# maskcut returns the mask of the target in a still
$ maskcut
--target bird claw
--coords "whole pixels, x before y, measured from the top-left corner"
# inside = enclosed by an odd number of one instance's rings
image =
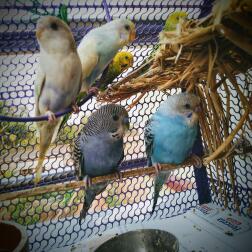
[[[201,168],[203,164],[202,159],[198,156],[194,154],[193,155],[192,153],[191,158],[193,162],[193,165],[197,168]]]
[[[54,123],[56,121],[56,117],[54,113],[50,111],[46,111],[45,115],[49,116],[48,117],[49,124],[50,123]]]
[[[78,114],[80,110],[78,105],[76,104],[78,103],[73,103],[72,106],[73,113],[77,114],[77,112]]]
[[[81,227],[81,222],[84,218],[85,220],[85,218],[87,214],[88,208],[86,208],[83,204],[83,207],[80,214],[79,220],[79,224]]]
[[[93,94],[98,95],[99,91],[100,90],[96,87],[90,87],[88,91],[89,95],[91,93],[95,93]]]
[[[156,163],[152,166],[154,166],[156,175],[158,175],[159,171],[160,172],[162,168],[160,163]]]
[[[122,174],[120,171],[116,171],[116,173],[115,173],[117,177],[117,179],[120,181],[118,182],[122,182],[123,179]]]
[[[83,180],[84,180],[85,184],[86,189],[87,188],[91,186],[92,184],[91,178],[89,176],[85,176]]]
[[[36,186],[41,180],[41,172],[40,171],[36,171],[34,181],[34,185]]]

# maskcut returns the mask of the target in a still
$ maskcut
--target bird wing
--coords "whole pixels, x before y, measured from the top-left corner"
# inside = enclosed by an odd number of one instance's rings
[[[119,166],[123,160],[124,158],[124,153],[123,149],[121,155],[120,159],[117,164],[116,169],[119,170]]]
[[[44,73],[40,67],[38,70],[38,72],[36,77],[35,88],[35,102],[36,106],[35,110],[36,116],[39,116],[40,115],[39,104],[39,99],[41,95],[45,84],[46,78],[45,74]]]
[[[80,144],[80,137],[77,137],[73,143],[73,157],[75,169],[76,176],[77,176],[79,180],[82,180],[84,178],[85,174],[85,169],[84,164],[85,166],[84,158],[85,160],[83,152],[81,151]]]
[[[91,53],[87,55],[87,58],[84,66],[84,63],[82,66],[82,71],[83,75],[88,77],[89,76],[91,75],[93,71],[96,67],[98,65],[99,59],[100,58],[98,54],[91,54]]]
[[[71,113],[72,112],[70,112],[66,114],[62,117],[61,118],[60,123],[59,123],[52,140],[53,143],[55,141],[57,136],[64,126],[70,117]],[[86,95],[86,93],[82,93],[80,92],[77,96],[75,102],[78,103],[82,100],[81,99],[85,97]],[[79,91],[81,89],[82,81],[82,75],[81,75],[79,87]]]
[[[81,61],[82,67],[82,76],[83,80],[81,93],[82,92],[87,92],[90,87],[90,83],[88,83],[88,80],[93,73],[97,66],[99,62],[100,58],[100,57],[96,49],[97,43],[97,41],[91,36],[87,36],[81,42],[77,50]]]
[[[144,133],[144,138],[146,150],[147,157],[149,161],[150,163],[151,161],[150,159],[152,154],[153,148],[154,138],[154,134],[152,132],[152,124],[153,120],[151,119],[149,119],[146,123]],[[151,163],[150,164],[151,166]]]
[[[104,91],[109,83],[110,85],[110,82],[108,78],[109,68],[110,64],[109,63],[102,73],[101,77],[97,80],[95,82],[94,86],[98,88],[103,91],[103,89]],[[112,59],[111,63],[113,61]]]

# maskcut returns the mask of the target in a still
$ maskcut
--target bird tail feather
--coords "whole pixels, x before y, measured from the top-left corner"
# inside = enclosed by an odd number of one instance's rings
[[[85,218],[90,207],[96,196],[100,194],[101,192],[105,190],[105,189],[109,183],[110,182],[104,181],[106,182],[102,182],[95,184],[92,185],[87,188],[86,187],[85,193],[84,202],[82,210],[80,214],[79,224],[81,224],[81,220]]]
[[[156,206],[158,197],[162,187],[167,180],[170,175],[170,172],[164,171],[160,171],[158,175],[155,177],[154,186],[154,192],[153,207],[151,212],[151,216],[153,214]]]
[[[64,117],[61,117],[58,121],[58,122],[55,127],[52,138],[51,143],[54,143],[56,139],[57,135],[58,137],[59,132],[62,127],[62,125]]]
[[[40,132],[40,138],[39,153],[39,157],[37,165],[35,169],[35,176],[34,183],[36,184],[40,182],[43,168],[43,164],[46,153],[52,141],[53,136],[55,131],[55,129],[59,123],[57,122],[52,124],[47,122],[45,124],[44,122],[38,124]]]

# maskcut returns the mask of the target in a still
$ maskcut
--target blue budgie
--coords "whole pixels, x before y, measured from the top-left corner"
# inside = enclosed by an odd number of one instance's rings
[[[160,171],[160,164],[170,163],[177,164],[181,164],[190,156],[192,148],[197,137],[198,125],[198,118],[197,109],[199,108],[200,100],[196,95],[188,93],[181,93],[175,95],[169,96],[166,101],[163,102],[158,109],[146,124],[144,135],[147,155],[149,165],[153,164],[156,170],[156,175],[154,185],[154,200],[152,212],[153,213],[156,205],[160,190],[170,175],[170,171]]]
[[[62,110],[71,105],[76,109],[76,98],[81,88],[82,79],[81,64],[77,51],[75,42],[69,26],[64,22],[58,18],[53,16],[46,16],[39,19],[37,23],[36,35],[40,48],[38,73],[37,74],[35,84],[35,94],[36,116],[48,115],[49,120],[40,122],[37,123],[40,133],[40,150],[38,163],[36,167],[35,184],[40,181],[43,163],[46,152],[50,144],[56,137],[59,126],[62,119],[55,117],[54,113]]]
[[[96,196],[105,189],[109,182],[102,182],[94,185],[90,185],[90,178],[109,174],[113,172],[119,172],[118,167],[124,156],[123,143],[123,138],[124,134],[129,127],[129,120],[127,112],[123,106],[114,104],[109,104],[103,106],[92,114],[74,142],[73,151],[73,157],[77,176],[81,179],[86,179],[87,185],[85,195],[83,208],[80,216],[80,220],[86,216],[88,210]]]

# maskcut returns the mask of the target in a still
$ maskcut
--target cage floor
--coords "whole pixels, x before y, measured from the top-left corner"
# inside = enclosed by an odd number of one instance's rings
[[[213,203],[202,205],[190,210],[183,214],[163,220],[151,220],[140,223],[126,225],[106,231],[101,234],[87,238],[79,243],[68,247],[50,250],[53,252],[92,252],[109,239],[123,233],[130,231],[141,229],[156,229],[168,231],[176,236],[179,241],[179,252],[196,251],[204,251],[215,252],[219,251],[224,252],[228,251],[247,252],[252,251],[252,228],[252,221],[247,218],[239,216],[233,212],[222,209]]]

